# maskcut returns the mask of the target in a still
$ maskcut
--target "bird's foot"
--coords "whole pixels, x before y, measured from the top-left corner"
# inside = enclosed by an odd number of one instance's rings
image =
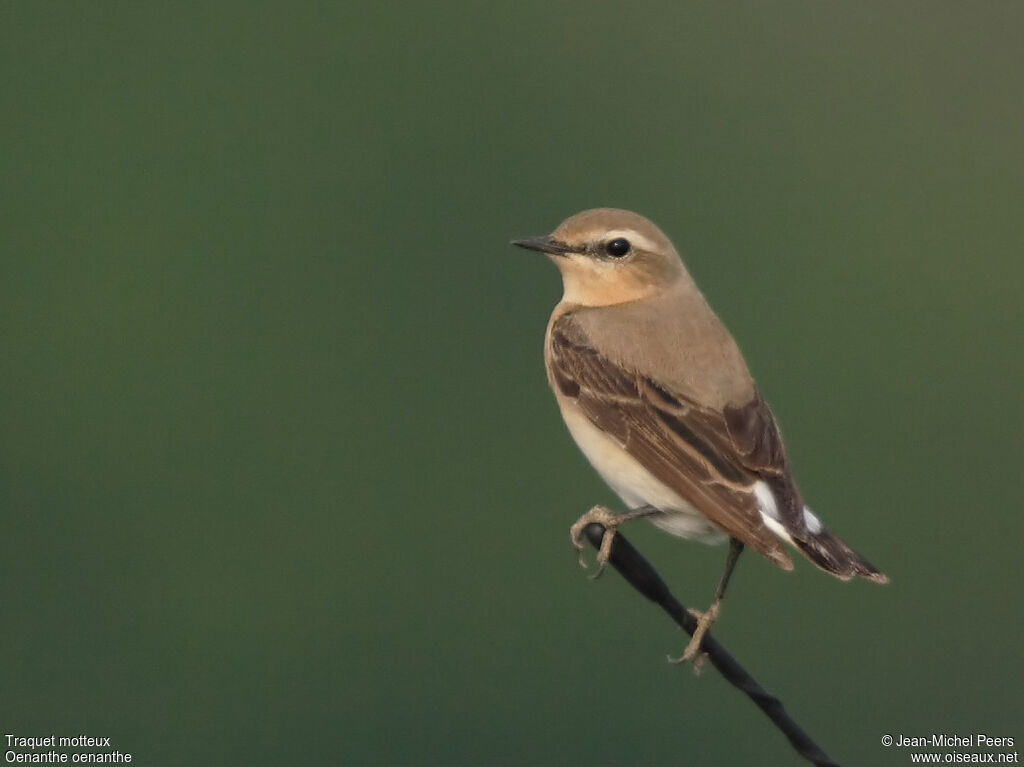
[[[653,515],[661,512],[653,507],[644,507],[617,515],[606,507],[598,505],[592,508],[571,526],[570,533],[573,545],[577,551],[578,560],[581,567],[586,568],[587,564],[584,557],[584,531],[587,526],[594,523],[601,525],[605,531],[596,558],[598,569],[590,578],[594,579],[600,576],[609,560],[615,535],[619,526],[633,519]]]
[[[706,635],[718,618],[720,611],[720,601],[716,600],[706,612],[702,613],[695,610],[688,611],[698,620],[698,625],[682,655],[674,658],[670,656],[668,659],[670,663],[677,664],[693,661],[695,672],[700,672],[706,654],[701,651],[701,646]]]

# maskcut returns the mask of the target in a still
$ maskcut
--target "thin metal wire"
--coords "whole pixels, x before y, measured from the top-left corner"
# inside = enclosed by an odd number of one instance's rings
[[[700,646],[709,661],[729,683],[746,694],[788,739],[795,750],[812,764],[822,767],[840,767],[838,763],[826,754],[802,727],[794,721],[778,698],[768,693],[711,634],[706,634]],[[692,636],[697,627],[697,619],[672,595],[667,585],[650,563],[618,531],[613,541],[609,562],[636,590],[666,611],[676,624]],[[594,523],[587,526],[584,531],[589,541],[597,550],[600,546],[606,529],[601,525]]]

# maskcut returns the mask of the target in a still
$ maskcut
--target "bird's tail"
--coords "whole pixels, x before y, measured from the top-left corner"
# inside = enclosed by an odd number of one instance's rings
[[[849,580],[858,576],[877,583],[884,584],[890,582],[888,577],[824,526],[820,524],[808,526],[806,537],[794,538],[793,543],[804,555],[820,568],[842,580]],[[817,521],[810,510],[805,508],[805,514],[810,514],[812,520]]]

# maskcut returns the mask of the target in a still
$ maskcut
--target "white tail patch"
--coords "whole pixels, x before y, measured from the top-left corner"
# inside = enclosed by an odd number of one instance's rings
[[[823,529],[823,525],[820,519],[811,511],[809,507],[804,506],[803,511],[803,515],[804,521],[809,533],[816,535],[820,533]]]
[[[753,490],[758,502],[760,509],[762,515],[769,517],[777,522],[779,518],[777,502],[774,493],[764,481],[756,481],[753,487]]]
[[[778,505],[774,494],[770,487],[763,481],[757,481],[752,488],[757,499],[762,520],[766,527],[776,536],[792,545],[795,545],[791,536],[779,521]]]
[[[793,543],[791,535],[781,524],[776,497],[769,486],[764,481],[758,481],[753,485],[753,490],[758,502],[763,523],[777,536],[788,542]],[[824,525],[809,507],[803,506],[803,520],[808,532],[812,535],[817,535],[824,530]]]
[[[781,539],[792,545],[796,545],[790,535],[782,525],[777,521],[768,516],[762,512],[762,520],[767,528],[774,534]]]

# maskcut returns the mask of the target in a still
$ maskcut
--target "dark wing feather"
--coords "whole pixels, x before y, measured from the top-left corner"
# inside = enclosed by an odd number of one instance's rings
[[[750,401],[741,406],[726,406],[722,411],[706,408],[642,374],[614,364],[596,350],[569,313],[554,322],[550,336],[551,379],[565,397],[572,398],[592,422],[615,439],[651,473],[729,535],[745,543],[787,570],[793,565],[777,537],[764,525],[753,488],[756,481],[765,481],[776,499],[778,520],[799,550],[818,566],[843,580],[858,576],[881,583],[889,582],[887,577],[823,525],[811,533],[805,519],[803,501],[791,475],[790,465],[775,417],[756,388]]]
[[[551,378],[562,394],[574,400],[593,423],[613,437],[654,475],[726,533],[748,545],[787,570],[793,565],[777,537],[764,525],[752,487],[761,478],[791,485],[786,457],[773,416],[758,394],[749,405],[720,412],[704,408],[645,376],[616,365],[599,353],[569,314],[554,322],[550,336]]]

